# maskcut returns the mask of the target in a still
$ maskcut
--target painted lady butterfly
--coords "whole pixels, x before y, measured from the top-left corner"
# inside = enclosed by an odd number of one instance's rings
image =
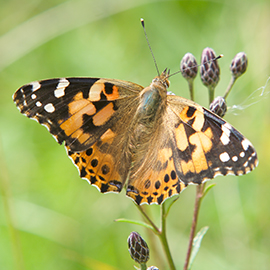
[[[168,94],[166,90],[169,86],[168,73],[166,69],[160,76],[155,77],[150,85],[146,88],[131,82],[111,79],[93,78],[66,78],[45,80],[28,84],[17,90],[13,97],[16,104],[20,111],[28,117],[36,120],[47,128],[60,144],[65,141],[66,151],[80,171],[80,176],[86,179],[103,193],[110,192],[120,192],[125,185],[127,196],[131,197],[137,204],[145,203],[150,204],[155,203],[160,204],[167,198],[179,193],[190,183],[199,184],[218,175],[226,175],[231,174],[240,175],[248,173],[256,167],[258,162],[256,152],[251,143],[229,124],[219,117],[201,106],[184,98]]]

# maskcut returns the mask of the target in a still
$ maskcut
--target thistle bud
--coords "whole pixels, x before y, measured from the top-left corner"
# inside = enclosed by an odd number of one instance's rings
[[[210,111],[211,111],[220,116],[221,117],[223,117],[225,114],[227,110],[227,107],[226,102],[224,98],[220,96],[216,97],[210,105]]]
[[[208,47],[203,50],[201,58],[201,66],[200,71],[201,79],[204,85],[207,87],[215,88],[219,80],[220,74],[220,69],[217,60],[214,60],[216,57],[214,50]]]
[[[240,52],[235,55],[235,56],[232,60],[230,67],[231,72],[233,77],[238,78],[240,76],[246,71],[248,62],[247,56],[244,52]]]
[[[190,53],[186,53],[182,59],[181,61],[180,68],[182,75],[185,79],[189,81],[189,80],[193,80],[196,76],[197,75],[198,67],[197,62],[194,56]]]
[[[239,77],[245,72],[247,68],[248,60],[246,55],[244,52],[240,52],[236,54],[231,63],[230,68],[232,76],[231,80],[228,86],[224,95],[224,99],[226,99],[232,88],[234,84],[238,77]]]
[[[201,66],[200,71],[201,79],[204,85],[208,88],[209,94],[209,104],[213,101],[215,88],[219,80],[220,75],[220,71],[217,59],[215,53],[213,49],[207,47],[203,50],[201,58]]]
[[[140,264],[145,264],[149,259],[149,249],[146,242],[144,240],[137,232],[133,232],[129,235],[128,240],[128,244],[129,252],[131,256],[131,258]]]
[[[191,101],[192,100],[194,100],[194,92],[193,81],[197,74],[198,69],[197,66],[197,62],[194,56],[190,53],[186,53],[182,59],[181,61],[180,68],[182,75],[187,81],[188,83],[190,94]]]

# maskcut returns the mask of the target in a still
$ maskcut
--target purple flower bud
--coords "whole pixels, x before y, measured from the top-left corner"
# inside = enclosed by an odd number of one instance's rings
[[[237,78],[243,74],[246,71],[248,62],[247,56],[244,52],[240,52],[235,55],[235,56],[232,60],[230,67],[231,72],[233,77]]]
[[[227,110],[227,107],[226,102],[224,98],[220,96],[216,97],[210,105],[210,111],[212,111],[213,112],[221,117],[223,117],[225,114]]]
[[[182,74],[184,78],[188,80],[192,80],[196,77],[198,69],[197,61],[196,60],[192,53],[186,53],[182,59],[181,61],[180,68]]]
[[[217,60],[214,60],[216,57],[214,50],[208,47],[203,50],[201,58],[201,66],[200,71],[201,79],[204,85],[208,87],[215,88],[219,80],[220,74],[220,69]]]
[[[146,242],[144,240],[140,235],[140,234],[136,232],[132,232],[129,236],[128,239],[128,244],[129,252],[131,256],[131,258],[140,264],[145,263],[149,260],[149,249]]]

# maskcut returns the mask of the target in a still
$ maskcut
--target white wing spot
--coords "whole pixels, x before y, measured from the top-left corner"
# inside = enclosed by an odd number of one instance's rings
[[[37,101],[36,104],[37,107],[41,107],[42,105],[43,104],[39,101]]]
[[[49,103],[45,105],[44,108],[48,113],[53,113],[55,110],[55,108],[52,103]]]
[[[57,98],[59,98],[65,95],[65,88],[59,88],[61,89],[56,89],[54,92],[54,96]]]
[[[245,156],[245,152],[242,151],[239,155],[241,155],[239,156],[243,158]]]
[[[67,79],[63,78],[62,77],[59,81],[58,86],[57,84],[57,89],[62,88],[63,88],[67,87],[70,83]]]
[[[221,141],[223,145],[227,145],[230,141],[229,136],[230,138],[231,129],[231,125],[227,123],[226,123],[222,125],[221,128],[223,132],[220,138]]]
[[[251,144],[247,139],[244,139],[241,143],[244,150],[246,151]]]
[[[237,156],[233,156],[232,159],[235,163],[238,159],[238,157]]]
[[[245,167],[249,166],[248,165],[248,161],[247,161],[242,165]]]
[[[37,81],[31,83],[32,87],[32,90],[33,92],[41,88],[41,84]]]
[[[36,99],[37,98],[36,94],[32,94],[31,97],[32,99]]]
[[[230,160],[230,158],[227,152],[222,152],[224,153],[221,153],[219,157],[222,162],[226,162]]]
[[[70,83],[67,79],[63,78],[61,79],[60,79],[55,91],[54,92],[55,97],[58,98],[59,98],[65,95],[65,89]]]

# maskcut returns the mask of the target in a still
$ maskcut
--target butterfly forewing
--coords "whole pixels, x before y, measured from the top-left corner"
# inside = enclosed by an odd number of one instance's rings
[[[110,80],[95,78],[63,78],[61,79],[53,79],[36,82],[31,83],[20,88],[14,95],[14,100],[20,111],[28,117],[36,119],[41,124],[45,125],[54,136],[60,144],[64,141],[73,151],[79,151],[84,150],[98,140],[101,135],[121,117],[122,110],[117,110],[124,107],[130,103],[142,88],[141,86],[127,82],[125,88],[122,81]]]

